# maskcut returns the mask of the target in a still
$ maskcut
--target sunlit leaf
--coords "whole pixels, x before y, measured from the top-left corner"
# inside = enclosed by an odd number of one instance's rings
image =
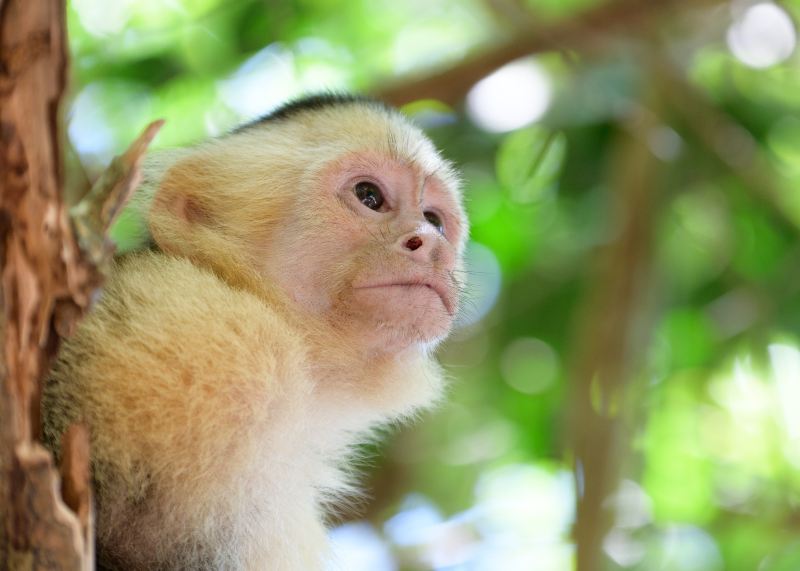
[[[497,154],[496,164],[498,180],[504,187],[514,202],[529,203],[541,199],[544,194],[555,189],[566,152],[566,137],[561,133],[549,131],[539,127],[534,127],[519,130],[506,137]]]
[[[786,252],[786,245],[785,241],[765,215],[754,211],[740,213],[736,220],[736,230],[737,246],[734,256],[733,262],[736,269],[748,278],[758,280],[766,279],[775,274],[779,264]]]
[[[670,311],[663,324],[661,330],[670,349],[670,359],[675,369],[702,365],[708,362],[715,348],[716,336],[712,325],[706,316],[697,310],[689,309]]]
[[[795,542],[793,545],[776,553],[771,554],[765,558],[758,571],[794,571],[800,568],[800,543]]]
[[[109,235],[116,245],[116,253],[122,253],[141,248],[146,242],[148,235],[148,231],[145,223],[138,214],[129,209],[125,209],[120,214],[110,229]]]
[[[659,247],[663,265],[663,274],[672,286],[682,291],[686,291],[699,286],[718,275],[729,264],[731,256],[731,224],[723,196],[715,188],[695,189],[682,195],[675,200],[665,220],[661,230]]]
[[[526,0],[525,4],[530,8],[532,14],[540,17],[544,16],[554,18],[563,17],[582,10],[586,9],[599,3],[600,0]]]
[[[660,400],[655,405],[648,423],[645,448],[648,459],[644,471],[644,486],[653,501],[655,518],[660,522],[677,522],[706,523],[712,519],[717,509],[714,499],[713,464],[704,456],[700,443],[700,423],[703,415],[702,404],[697,398],[698,391],[691,386],[697,380],[691,376],[672,377],[662,388]]]

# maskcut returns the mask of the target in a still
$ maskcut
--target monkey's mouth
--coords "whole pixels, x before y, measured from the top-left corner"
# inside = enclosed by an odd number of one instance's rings
[[[454,312],[454,305],[453,301],[448,294],[445,287],[432,281],[399,281],[397,282],[390,282],[358,286],[354,286],[354,290],[366,290],[382,288],[404,288],[409,290],[418,288],[422,288],[431,291],[437,295],[448,314],[452,316]]]

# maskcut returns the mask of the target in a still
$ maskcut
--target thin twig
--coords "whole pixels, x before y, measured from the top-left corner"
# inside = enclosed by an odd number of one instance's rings
[[[769,165],[755,137],[740,124],[713,104],[704,93],[687,81],[682,73],[664,57],[653,52],[650,69],[658,69],[650,76],[659,82],[659,87],[665,105],[669,105],[682,119],[682,124],[693,133],[697,140],[733,174],[737,177],[758,201],[767,206],[774,216],[796,231],[800,228],[800,220],[795,219],[782,203],[781,176]]]
[[[140,164],[149,145],[164,123],[162,119],[149,124],[138,138],[123,155],[115,157],[84,198],[69,211],[82,250],[94,264],[101,268],[113,252],[113,245],[107,238],[108,231],[122,209],[129,200],[140,181]]]

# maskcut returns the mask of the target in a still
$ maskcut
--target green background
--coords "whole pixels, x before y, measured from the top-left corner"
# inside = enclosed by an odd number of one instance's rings
[[[613,425],[619,455],[600,451],[615,473],[606,506],[612,521],[604,542],[603,565],[609,569],[697,571],[786,571],[800,569],[800,164],[800,57],[787,53],[759,68],[733,47],[730,38],[755,2],[674,2],[675,8],[657,11],[658,2],[638,3],[655,13],[640,21],[624,4],[612,21],[589,21],[581,34],[567,34],[565,24],[604,6],[593,0],[258,1],[250,0],[73,0],[68,6],[71,88],[64,115],[74,159],[69,162],[70,193],[75,196],[156,117],[168,120],[153,147],[185,145],[226,131],[295,95],[322,89],[374,92],[391,83],[469,64],[471,54],[492,52],[533,30],[549,30],[549,49],[531,55],[552,92],[545,113],[532,124],[504,132],[488,132],[473,121],[463,98],[443,104],[426,98],[405,107],[464,173],[466,202],[471,220],[470,284],[461,324],[439,353],[451,379],[448,401],[413,425],[366,449],[365,480],[369,500],[332,523],[349,569],[568,570],[575,564],[575,435],[592,429],[574,405],[588,393],[594,413]],[[587,349],[620,311],[633,324],[626,350],[612,356],[622,372],[592,385],[580,376]],[[632,200],[645,200],[640,232],[647,245],[633,264],[603,267],[604,256],[623,233],[624,217],[636,213]],[[636,301],[602,306],[613,283],[641,270],[648,275],[632,290]],[[126,213],[113,230],[121,250],[137,247],[138,220]],[[768,4],[790,22],[800,15],[800,1]],[[769,26],[748,48],[754,54],[784,30]],[[625,188],[638,189],[638,198],[626,198]]]

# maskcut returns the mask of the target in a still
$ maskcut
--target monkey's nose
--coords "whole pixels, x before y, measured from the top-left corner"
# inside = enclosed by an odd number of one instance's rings
[[[422,239],[418,236],[411,236],[405,243],[405,248],[411,251],[415,251],[424,245]]]
[[[413,231],[400,236],[396,242],[396,246],[402,253],[416,261],[423,263],[429,263],[436,248],[436,238],[419,231]]]

